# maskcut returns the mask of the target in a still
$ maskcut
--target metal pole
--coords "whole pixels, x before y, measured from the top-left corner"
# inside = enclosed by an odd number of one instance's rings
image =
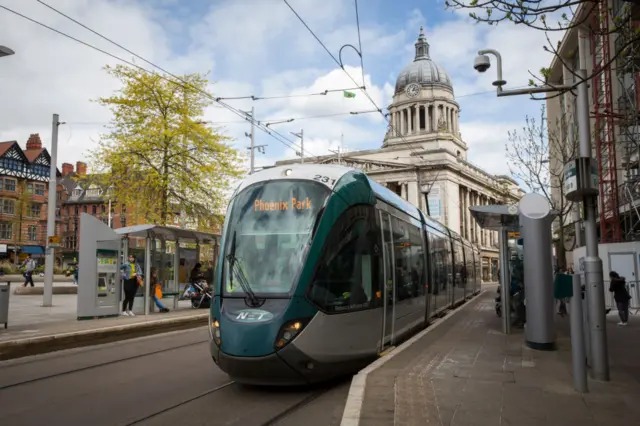
[[[303,130],[302,128],[300,133],[301,143],[301,163],[304,163],[304,135]]]
[[[573,274],[573,295],[570,302],[570,319],[571,335],[572,357],[572,364],[574,389],[579,392],[584,393],[588,392],[587,373],[583,321],[580,274]]]
[[[152,244],[156,245],[155,244],[155,239],[152,240],[148,235],[146,239],[145,250],[144,280],[144,315],[147,316],[149,315],[150,305],[149,301],[150,295],[150,288],[151,276],[150,278],[151,262],[152,262],[151,255]]]
[[[510,287],[509,283],[510,279],[509,267],[508,244],[508,232],[506,228],[502,227],[499,232],[500,265],[501,269],[500,279],[501,291],[502,310],[503,330],[503,334],[510,334],[511,319],[510,298]]]
[[[597,227],[597,207],[595,197],[590,196],[584,198],[586,258],[584,262],[585,276],[585,284],[588,295],[589,307],[590,337],[592,361],[592,375],[595,380],[609,381],[609,366],[606,327],[604,284],[602,261],[599,256],[598,250]],[[578,92],[577,101],[578,111],[579,151],[580,157],[591,158],[592,154],[591,143],[587,84],[583,83],[577,86]],[[578,78],[586,80],[587,74],[584,68],[576,71]]]
[[[111,219],[112,221],[111,212],[111,199],[109,199],[108,204],[108,226],[111,227]]]
[[[52,132],[49,186],[48,191],[47,232],[48,237],[55,236],[55,215],[56,211],[57,171],[56,165],[57,161],[58,128],[60,124],[58,114],[53,114],[52,125]],[[47,243],[45,261],[45,275],[44,280],[43,307],[52,307],[52,294],[55,253],[55,249],[49,246],[47,238]]]
[[[255,153],[254,155],[255,147],[254,138],[255,130],[254,107],[252,107],[251,114],[251,132],[250,137],[251,141],[250,150],[250,174],[254,174],[254,159]]]

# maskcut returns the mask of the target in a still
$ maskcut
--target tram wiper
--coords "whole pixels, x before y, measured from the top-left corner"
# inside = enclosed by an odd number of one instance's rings
[[[237,274],[238,280],[241,287],[247,295],[252,307],[257,307],[261,304],[249,284],[239,263],[239,259],[235,257],[236,247],[236,231],[234,231],[234,235],[230,252],[226,257],[229,264],[229,271],[230,287],[233,288],[233,278],[234,274]]]

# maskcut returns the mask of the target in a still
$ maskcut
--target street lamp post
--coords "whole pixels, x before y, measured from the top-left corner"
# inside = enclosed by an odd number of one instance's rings
[[[11,49],[5,46],[0,45],[0,57],[8,56],[13,55],[16,53]]]
[[[579,141],[579,158],[574,161],[575,166],[578,170],[577,182],[578,190],[574,191],[574,199],[582,201],[585,214],[586,256],[584,263],[585,275],[585,285],[587,292],[590,342],[592,358],[592,374],[595,379],[609,381],[609,366],[606,330],[606,323],[603,270],[602,261],[598,254],[597,225],[596,221],[597,209],[595,200],[598,194],[593,186],[591,174],[592,153],[590,134],[588,94],[586,79],[586,46],[581,42],[579,47],[580,67],[575,72],[580,82],[577,86],[577,110]],[[488,55],[493,55],[497,61],[497,80],[492,83],[497,87],[497,97],[555,92],[574,88],[568,84],[505,90],[502,88],[506,83],[502,75],[502,58],[498,51],[491,49],[484,49],[479,51],[474,61],[474,68],[479,72],[483,73],[490,68],[490,59]]]

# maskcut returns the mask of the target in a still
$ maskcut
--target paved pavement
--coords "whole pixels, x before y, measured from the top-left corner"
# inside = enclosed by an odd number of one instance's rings
[[[314,390],[295,388],[284,389],[243,386],[230,383],[228,376],[219,370],[211,359],[208,349],[208,333],[205,327],[197,329],[54,353],[0,363],[0,425],[7,426],[60,425],[71,426],[179,425],[184,426],[209,425],[248,426],[262,425],[285,412],[292,412],[274,424],[282,426],[333,426],[339,424],[350,381],[339,383],[313,400]]]
[[[557,318],[559,334],[558,342],[559,350],[552,352],[534,351],[524,346],[523,330],[517,330],[510,336],[502,336],[500,319],[496,317],[493,304],[494,291],[489,290],[367,376],[359,426],[395,425],[400,426],[434,424],[459,425],[548,425],[585,425],[637,424],[640,417],[640,317],[631,317],[628,327],[616,327],[617,315],[613,311],[608,317],[607,328],[610,348],[611,382],[589,381],[590,393],[578,394],[572,389],[570,340],[568,330],[568,318]]]

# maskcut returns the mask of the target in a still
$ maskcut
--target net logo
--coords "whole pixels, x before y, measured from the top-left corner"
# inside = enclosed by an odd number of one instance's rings
[[[274,318],[274,315],[271,313],[266,311],[254,309],[249,309],[247,310],[243,310],[238,312],[235,319],[241,322],[253,322],[251,323],[260,322],[265,322],[270,320]]]

